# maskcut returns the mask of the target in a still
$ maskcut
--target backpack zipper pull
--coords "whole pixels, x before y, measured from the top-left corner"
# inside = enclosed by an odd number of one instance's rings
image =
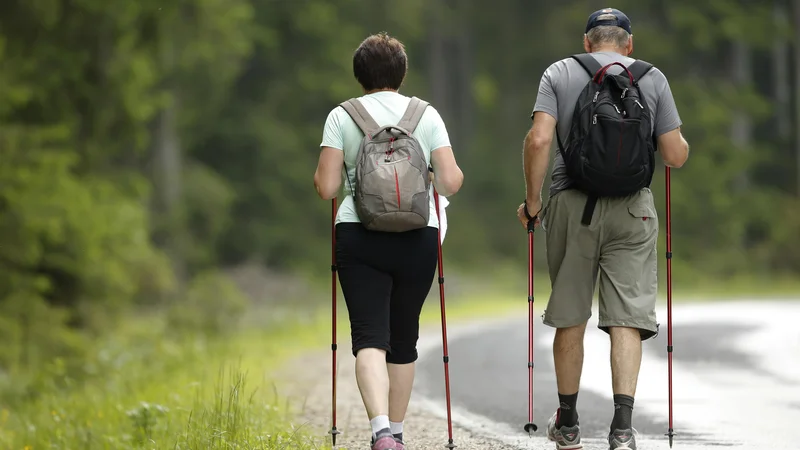
[[[599,91],[597,91],[594,96],[593,101],[593,103],[597,101],[599,96]]]
[[[618,105],[613,105],[615,109],[618,114],[621,114],[621,112],[617,106]]]
[[[629,88],[624,88],[621,95],[621,99],[624,99]]]
[[[593,115],[593,119],[592,123],[595,124],[597,124],[597,115],[595,115],[597,114]]]
[[[634,100],[637,105],[643,110],[644,108],[638,100]]]
[[[390,138],[390,145],[389,150],[384,154],[386,155],[385,158],[384,162],[387,163],[391,162],[390,157],[392,154],[394,150],[393,147],[394,138]]]

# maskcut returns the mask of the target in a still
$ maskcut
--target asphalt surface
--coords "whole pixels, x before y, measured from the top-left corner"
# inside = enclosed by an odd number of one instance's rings
[[[800,441],[790,437],[785,431],[800,420],[800,302],[786,301],[771,302],[761,301],[674,306],[673,313],[674,372],[673,376],[675,448],[741,448],[800,449]],[[520,317],[492,324],[473,325],[449,339],[451,393],[454,416],[470,418],[460,425],[482,428],[482,432],[507,442],[519,442],[527,419],[527,316],[523,300]],[[644,343],[644,353],[634,413],[634,427],[639,431],[643,448],[667,448],[665,434],[668,430],[666,309],[662,306],[658,316],[661,325],[659,336]],[[600,448],[608,433],[613,411],[608,336],[596,328],[596,310],[587,331],[583,377],[578,405],[583,438]],[[552,355],[553,331],[538,318],[534,324],[535,357],[534,422],[539,426],[538,437],[544,437],[547,421],[557,408],[558,402]],[[444,408],[444,385],[441,342],[421,354],[415,391],[432,405]]]

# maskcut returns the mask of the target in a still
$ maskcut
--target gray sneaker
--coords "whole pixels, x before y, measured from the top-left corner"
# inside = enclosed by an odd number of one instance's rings
[[[609,434],[608,438],[609,446],[609,450],[637,450],[636,439],[638,432],[632,428],[625,430],[614,430],[614,432]]]
[[[556,424],[558,416],[558,411],[549,419],[547,430],[547,435],[549,440],[555,442],[557,450],[572,450],[583,449],[583,446],[581,442],[580,427],[576,425],[572,427],[567,427],[563,426],[557,428]]]

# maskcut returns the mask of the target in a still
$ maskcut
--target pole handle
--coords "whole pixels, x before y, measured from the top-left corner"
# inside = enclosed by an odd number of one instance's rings
[[[528,221],[527,225],[527,229],[528,233],[534,233],[535,229],[536,222],[538,219],[538,215],[541,211],[541,210],[532,216],[529,214],[527,203],[527,199],[525,199],[523,203],[524,203],[524,208],[523,208],[526,218]]]

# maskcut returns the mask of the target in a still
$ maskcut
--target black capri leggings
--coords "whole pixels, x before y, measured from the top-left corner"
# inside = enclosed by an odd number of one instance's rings
[[[407,364],[416,361],[418,355],[416,347],[419,335],[419,318],[422,307],[433,283],[437,261],[437,246],[438,232],[436,228],[430,227],[399,233],[369,231],[359,223],[341,223],[336,225],[336,263],[340,282],[349,314],[353,354],[364,348],[381,349],[387,351],[387,362],[395,364]]]

